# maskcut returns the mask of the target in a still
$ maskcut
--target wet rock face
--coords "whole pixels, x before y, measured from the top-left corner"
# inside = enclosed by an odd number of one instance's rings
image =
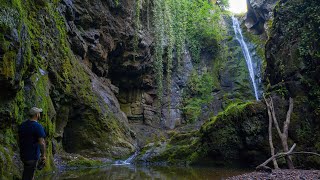
[[[161,126],[162,126],[168,129],[173,129],[180,126],[184,123],[185,123],[185,119],[183,116],[182,111],[183,103],[182,105],[183,99],[183,90],[184,92],[187,86],[188,78],[190,77],[191,73],[194,68],[191,61],[191,56],[187,50],[185,50],[182,57],[183,59],[183,63],[181,63],[180,71],[174,71],[172,75],[171,85],[168,91],[168,85],[165,90],[164,95],[163,106],[161,111],[161,115],[163,120],[161,124]],[[175,62],[174,67],[177,70],[177,66]]]
[[[253,33],[255,34],[259,34],[259,35],[265,32],[266,28],[269,28],[265,24],[265,23],[273,18],[273,10],[278,0],[247,0],[247,3],[248,11],[246,15],[245,22],[246,27]]]
[[[27,49],[26,45],[23,42],[27,40],[28,36],[25,26],[23,24],[21,29],[16,29],[20,24],[14,24],[12,29],[2,29],[1,27],[2,35],[0,50],[0,81],[1,87],[0,94],[6,94],[6,96],[1,96],[0,98],[5,98],[5,99],[14,97],[18,91],[22,88],[20,81],[24,78],[29,78],[31,74],[35,71],[35,68],[25,56]],[[10,16],[9,12],[2,12],[8,14],[4,16]],[[19,13],[15,11],[11,13]],[[6,10],[8,11],[12,11],[14,10]],[[1,19],[6,17],[0,17]]]
[[[294,1],[292,2],[280,1],[275,12],[275,17],[273,27],[271,32],[272,36],[267,43],[266,48],[266,56],[268,63],[267,74],[272,86],[283,81],[288,82],[298,82],[302,83],[302,78],[313,80],[315,85],[319,85],[319,79],[314,77],[319,71],[319,56],[317,55],[319,52],[319,20],[317,20],[317,12],[320,8],[319,4],[315,4],[315,1],[305,2]],[[299,92],[292,87],[290,90],[294,95],[299,94]],[[295,83],[291,85],[296,86],[303,91],[302,86],[304,85]],[[293,17],[290,15],[294,13],[298,15]]]
[[[93,93],[98,97],[98,107],[75,102],[74,106],[60,109],[63,115],[69,119],[67,123],[59,120],[57,135],[63,140],[62,142],[67,152],[76,153],[93,156],[106,156],[121,157],[126,155],[134,150],[132,138],[133,133],[128,126],[127,114],[121,111],[122,106],[122,102],[120,98],[123,94],[131,94],[134,90],[127,92],[125,88],[139,89],[144,75],[142,71],[148,61],[144,57],[150,57],[149,50],[150,40],[146,39],[150,36],[144,36],[145,46],[138,46],[143,48],[139,48],[136,53],[133,50],[133,38],[134,32],[132,19],[134,2],[121,2],[118,6],[112,1],[74,1],[64,0],[59,7],[59,11],[65,16],[69,43],[73,52],[79,61],[85,65],[85,69],[90,77],[91,85]],[[136,106],[134,113],[140,113]],[[101,119],[95,123],[94,118]],[[110,133],[115,135],[106,135]]]
[[[269,81],[270,91],[288,99],[289,96],[294,98],[294,108],[292,118],[292,130],[291,134],[293,139],[301,149],[308,149],[312,151],[319,151],[319,145],[320,133],[319,135],[320,110],[319,106],[320,102],[320,83],[319,79],[320,67],[319,49],[320,45],[319,26],[320,25],[319,16],[320,6],[317,0],[305,1],[294,0],[290,1],[281,0],[275,9],[274,14],[275,15],[270,38],[266,45],[266,56],[267,62],[266,77]],[[318,164],[316,158],[309,157],[304,159],[305,164],[312,165]]]
[[[121,110],[125,112],[130,122],[142,123],[159,127],[160,119],[154,118],[159,117],[155,101],[156,97],[156,88],[154,82],[151,53],[152,38],[147,28],[149,24],[143,18],[142,24],[143,28],[138,32],[134,29],[134,21],[135,1],[122,1],[117,5],[112,1],[102,1],[98,0],[94,1],[70,1],[64,0],[61,9],[64,13],[66,17],[70,44],[72,49],[81,61],[88,65],[91,71],[100,77],[109,79],[114,86],[117,92],[115,93],[120,103]],[[138,48],[134,50],[134,37],[137,33],[138,39]],[[146,11],[142,11],[141,17],[149,16]]]

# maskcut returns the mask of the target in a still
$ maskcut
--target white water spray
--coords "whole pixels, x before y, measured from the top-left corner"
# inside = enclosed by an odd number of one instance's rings
[[[232,18],[233,22],[233,26],[236,37],[236,38],[239,42],[241,46],[242,50],[243,53],[246,61],[250,76],[253,86],[256,99],[257,100],[259,100],[257,84],[256,84],[254,68],[253,69],[252,59],[250,53],[248,49],[248,47],[244,40],[241,30],[239,22],[237,18],[233,17]]]
[[[119,160],[114,162],[114,165],[128,165],[132,164],[133,160],[135,159],[138,154],[138,151],[136,152],[127,159],[125,160]]]

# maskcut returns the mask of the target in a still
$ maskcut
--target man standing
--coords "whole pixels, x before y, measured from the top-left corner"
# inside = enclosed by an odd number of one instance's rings
[[[22,180],[33,180],[34,176],[34,173],[38,163],[39,159],[41,159],[41,163],[45,163],[46,157],[46,146],[44,138],[46,137],[44,129],[37,121],[40,119],[40,114],[42,111],[42,109],[36,107],[32,107],[29,112],[31,118],[22,123],[19,127],[19,139],[20,153],[21,159],[24,165],[24,169],[23,173]],[[41,153],[41,158],[40,155],[40,151]]]

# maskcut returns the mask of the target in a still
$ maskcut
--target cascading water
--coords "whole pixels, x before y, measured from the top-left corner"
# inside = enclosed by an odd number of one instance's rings
[[[256,81],[255,78],[255,74],[254,67],[252,62],[252,58],[249,51],[248,47],[244,40],[240,26],[238,19],[234,17],[232,17],[233,22],[233,26],[236,38],[239,42],[246,61],[250,76],[252,82],[255,95],[256,100],[259,100],[258,90],[258,86]]]
[[[136,152],[127,159],[125,160],[119,160],[114,162],[114,165],[130,165],[134,159],[135,159],[138,154],[138,151]]]

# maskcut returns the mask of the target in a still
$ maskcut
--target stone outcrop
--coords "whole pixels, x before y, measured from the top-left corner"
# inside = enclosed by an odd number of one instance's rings
[[[248,12],[246,13],[245,22],[246,27],[253,33],[259,35],[265,32],[269,28],[267,23],[268,21],[272,21],[273,17],[273,10],[278,0],[247,0],[247,4]]]

